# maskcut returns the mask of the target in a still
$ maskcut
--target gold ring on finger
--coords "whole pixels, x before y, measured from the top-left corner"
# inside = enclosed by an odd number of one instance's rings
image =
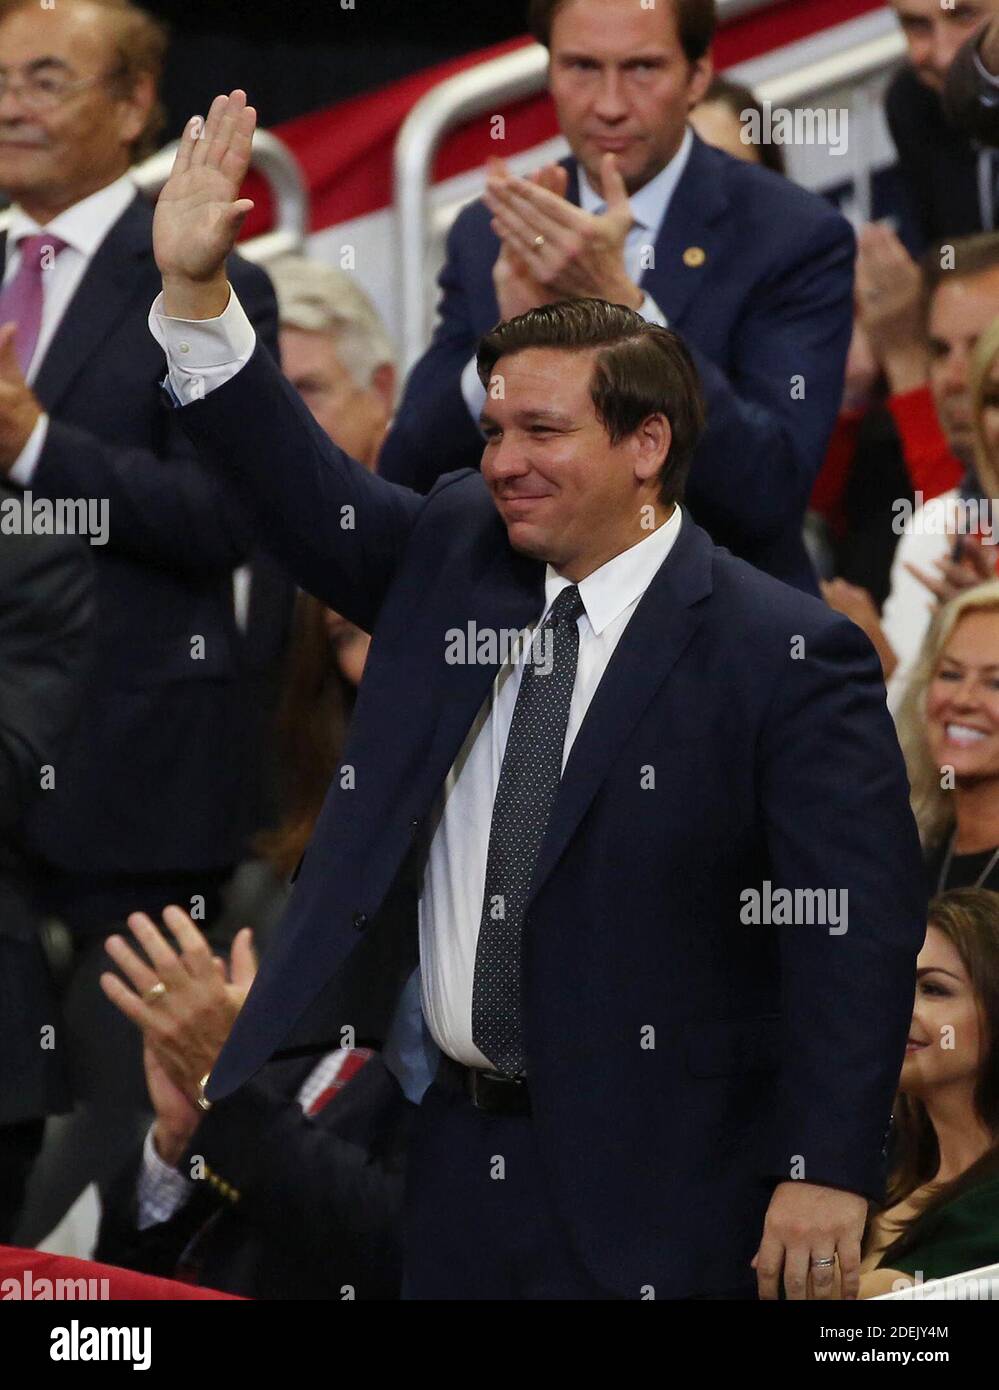
[[[534,245],[536,249],[540,250],[546,245],[546,238],[541,234],[537,234],[534,239]]]
[[[156,981],[156,983],[148,989],[143,997],[144,1002],[151,1005],[167,994],[167,986],[161,981]]]

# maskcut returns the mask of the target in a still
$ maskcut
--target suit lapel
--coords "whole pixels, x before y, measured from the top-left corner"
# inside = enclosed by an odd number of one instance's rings
[[[136,273],[137,262],[152,255],[151,238],[151,209],[141,194],[137,194],[97,249],[49,345],[34,383],[34,389],[47,410],[55,409],[78,373],[89,368],[96,348],[110,333],[118,321],[128,310],[139,283]]]
[[[695,605],[711,591],[711,541],[685,514],[678,538],[631,617],[592,699],[571,750],[533,876],[527,907],[538,893],[575,832],[592,799],[617,759],[620,749],[655,694],[669,674],[702,621],[704,611]]]
[[[723,159],[695,136],[689,160],[672,198],[655,246],[655,264],[644,272],[640,285],[654,297],[672,327],[677,327],[711,270],[714,258],[722,253],[721,239],[725,228],[724,216],[728,208],[728,199],[723,189],[721,176]]]

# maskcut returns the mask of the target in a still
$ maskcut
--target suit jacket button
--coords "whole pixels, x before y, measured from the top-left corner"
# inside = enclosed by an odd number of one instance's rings
[[[368,920],[367,915],[361,912],[356,912],[353,917],[353,925],[356,930],[362,931],[366,928]]]

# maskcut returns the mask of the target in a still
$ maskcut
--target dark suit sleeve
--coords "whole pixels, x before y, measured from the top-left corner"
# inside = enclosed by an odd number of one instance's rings
[[[253,537],[250,523],[232,491],[200,462],[166,401],[159,414],[160,434],[145,447],[124,447],[109,443],[91,431],[50,417],[46,440],[29,487],[38,496],[107,499],[109,520],[108,551],[178,571],[203,574],[231,570],[246,558]],[[277,307],[270,281],[259,268],[237,260],[229,269],[259,337],[273,355],[277,354]]]
[[[200,1157],[208,1166],[209,1180],[221,1185],[243,1217],[274,1242],[313,1264],[328,1267],[332,1257],[349,1278],[351,1257],[357,1262],[357,1282],[367,1284],[373,1271],[395,1263],[392,1251],[397,1241],[404,1186],[403,1145],[391,1129],[405,1124],[413,1110],[377,1058],[372,1060],[329,1107],[351,1104],[367,1110],[366,1127],[373,1135],[369,1143],[342,1136],[329,1123],[333,1113],[324,1113],[325,1124],[306,1117],[296,1099],[283,1095],[265,1079],[256,1079],[214,1106],[202,1121],[192,1141],[185,1165]]]
[[[949,120],[974,140],[991,147],[999,147],[999,82],[991,83],[979,70],[976,59],[982,35],[977,32],[963,44],[949,70],[943,96],[944,108]],[[999,25],[999,20],[992,20],[993,26]]]
[[[230,481],[256,522],[259,544],[273,554],[298,583],[369,633],[424,502],[418,494],[374,475],[332,443],[259,343],[251,359],[234,377],[199,400],[178,409],[175,414],[201,452]]]
[[[465,214],[456,221],[448,236],[445,262],[439,278],[439,319],[429,347],[409,373],[402,401],[379,454],[378,473],[385,478],[426,494],[440,474],[468,466],[471,460],[481,456],[485,441],[469,412],[461,390],[461,376],[478,342],[468,301],[462,249],[468,236]]]
[[[827,217],[801,248],[797,261],[774,278],[755,287],[731,347],[731,370],[724,372],[692,346],[707,404],[708,428],[691,471],[687,493],[693,511],[716,539],[751,555],[754,544],[772,539],[797,526],[823,460],[841,400],[845,363],[852,327],[854,237],[847,223],[839,217]]]
[[[903,67],[890,85],[885,100],[885,115],[896,150],[906,198],[917,227],[921,243],[925,245],[931,240],[933,224],[933,193],[929,159],[922,134],[920,115],[922,93],[911,67]]]
[[[140,1229],[138,1222],[138,1184],[142,1166],[141,1146],[129,1159],[103,1195],[101,1219],[94,1255],[95,1260],[152,1275],[170,1278],[176,1277],[177,1265],[186,1246],[220,1203],[207,1190],[195,1189],[189,1200],[183,1203],[168,1220]]]
[[[56,762],[56,753],[76,717],[90,653],[93,610],[91,557],[84,542],[76,537],[5,536],[0,554],[0,832],[19,823],[29,798],[39,791],[41,765]],[[0,502],[8,494],[0,489]]]
[[[908,782],[886,703],[879,663],[866,637],[846,619],[833,618],[812,635],[796,634],[804,643],[803,658],[782,657],[783,672],[774,691],[772,713],[762,739],[762,805],[775,888],[837,890],[844,917],[836,926],[798,923],[779,927],[783,1009],[782,1059],[769,1172],[781,1180],[797,1177],[882,1200],[886,1135],[913,1007],[916,957],[925,935],[926,897],[919,843],[909,807]]]

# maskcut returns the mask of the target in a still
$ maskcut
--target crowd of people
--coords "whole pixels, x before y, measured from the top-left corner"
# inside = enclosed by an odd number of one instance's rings
[[[154,212],[128,171],[157,145],[166,32],[130,0],[0,2],[0,186],[12,205],[0,258],[0,500],[84,498],[108,509],[107,537],[0,533],[0,1243],[38,1245],[93,1183],[101,1196],[95,1258],[256,1298],[577,1297],[864,1297],[999,1262],[999,189],[991,4],[892,0],[909,49],[885,105],[909,207],[856,233],[834,205],[791,180],[778,147],[744,139],[756,96],[713,72],[714,0],[532,0],[528,24],[550,53],[550,91],[572,158],[519,178],[499,159],[449,232],[433,341],[404,379],[386,326],[353,275],[299,255],[256,266],[230,249],[247,206],[235,201],[253,124],[240,93],[219,99],[182,154]],[[553,706],[541,718],[526,656],[447,671],[411,658],[480,612],[554,636]],[[850,930],[813,948],[812,926],[751,939],[732,904],[760,880],[850,889]],[[644,821],[655,768],[679,807]],[[627,470],[628,489],[581,455]],[[677,1205],[649,1215],[662,1182]],[[499,1152],[510,1181],[486,1178]],[[471,936],[450,929],[470,905]],[[493,927],[515,917],[514,946]]]

